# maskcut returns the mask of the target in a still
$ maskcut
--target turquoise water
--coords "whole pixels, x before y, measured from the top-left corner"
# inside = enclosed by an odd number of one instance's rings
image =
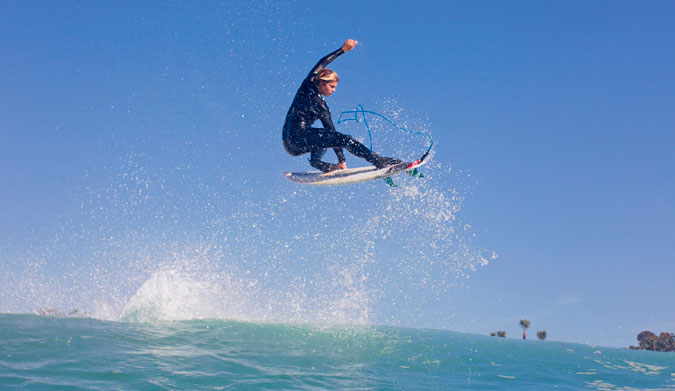
[[[444,331],[366,326],[335,326],[324,328],[315,326],[207,320],[163,322],[114,322],[83,318],[46,317],[37,315],[3,314],[0,318],[0,390],[11,390],[353,390],[670,390],[675,389],[675,356],[671,354],[625,350],[545,341],[526,341]]]

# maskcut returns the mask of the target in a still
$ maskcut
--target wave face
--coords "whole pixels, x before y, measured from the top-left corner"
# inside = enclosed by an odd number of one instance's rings
[[[669,390],[675,388],[675,367],[671,354],[592,347],[584,345],[496,338],[445,331],[362,326],[326,327],[212,320],[140,323],[103,321],[93,319],[7,314],[0,316],[1,355],[0,360],[0,387],[4,390],[22,389],[41,390],[66,389],[101,390],[179,389],[202,390],[238,389],[295,390],[337,389],[344,390],[422,390],[445,389],[529,390],[536,389],[593,390]],[[157,276],[158,281],[169,276]]]

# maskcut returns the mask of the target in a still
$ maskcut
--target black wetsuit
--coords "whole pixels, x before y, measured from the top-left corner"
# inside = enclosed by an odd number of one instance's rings
[[[314,66],[302,83],[296,94],[287,114],[283,129],[283,143],[286,150],[290,155],[297,156],[310,152],[310,165],[324,172],[328,172],[337,169],[337,165],[328,163],[321,160],[327,148],[333,148],[340,163],[345,161],[344,152],[341,148],[345,148],[351,153],[377,166],[384,164],[378,156],[374,154],[365,146],[350,136],[337,132],[334,127],[329,110],[316,85],[316,78],[318,71],[326,66],[345,52],[341,48],[324,57]],[[310,126],[317,120],[321,121],[323,128],[314,128]]]

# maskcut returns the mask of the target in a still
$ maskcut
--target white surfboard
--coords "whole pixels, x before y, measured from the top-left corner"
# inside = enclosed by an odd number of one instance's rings
[[[341,170],[335,170],[328,173],[324,173],[319,171],[305,172],[284,172],[285,177],[294,182],[306,185],[321,186],[329,186],[344,185],[390,177],[397,174],[408,171],[413,171],[418,167],[426,163],[426,159],[419,159],[413,162],[404,162],[379,169],[373,166],[360,167]]]

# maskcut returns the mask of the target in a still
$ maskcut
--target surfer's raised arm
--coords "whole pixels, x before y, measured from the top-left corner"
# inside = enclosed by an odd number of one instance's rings
[[[319,70],[324,68],[332,62],[338,57],[346,52],[352,50],[357,44],[359,42],[353,39],[347,39],[344,43],[340,48],[329,54],[320,59],[317,63],[311,70],[307,78],[313,78],[319,71]]]

